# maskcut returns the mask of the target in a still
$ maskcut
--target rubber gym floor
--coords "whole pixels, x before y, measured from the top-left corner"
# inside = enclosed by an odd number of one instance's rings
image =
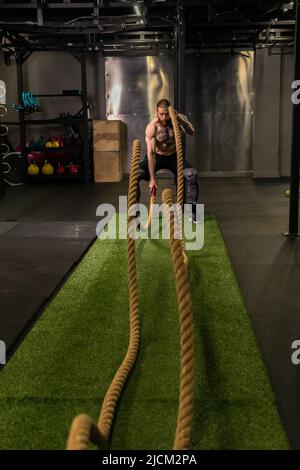
[[[207,423],[207,434],[198,435],[193,448],[269,448],[300,448],[300,414],[297,397],[299,382],[298,368],[291,363],[291,344],[297,337],[300,325],[298,293],[300,252],[297,240],[286,239],[281,232],[287,229],[288,199],[283,196],[288,182],[275,180],[253,180],[249,178],[219,179],[200,178],[200,201],[205,204],[205,213],[214,215],[224,240],[245,304],[245,319],[253,329],[274,394],[284,432],[275,411],[267,411],[272,394],[262,367],[252,368],[252,361],[260,361],[255,342],[247,349],[239,352],[239,364],[253,373],[245,381],[252,389],[256,379],[258,391],[263,382],[266,402],[265,410],[257,413],[262,418],[256,420],[252,427],[246,422],[235,423],[238,415],[226,408],[226,396],[224,396],[224,413],[220,427],[212,427],[217,409],[207,402],[203,409],[199,406],[196,413],[197,422]],[[49,309],[54,309],[64,291],[56,296],[70,275],[78,263],[83,259],[77,271],[82,284],[89,257],[100,256],[95,245],[96,207],[103,201],[118,205],[118,195],[127,193],[128,180],[116,184],[57,186],[27,186],[7,189],[5,200],[0,200],[0,266],[1,294],[0,325],[1,337],[7,344],[9,357],[16,373],[20,364],[28,358],[30,342],[38,332],[49,326]],[[229,442],[222,430],[229,424],[236,430],[248,425],[254,439]],[[121,448],[120,436],[125,433],[124,423],[128,418],[125,407],[121,405],[119,426],[115,430],[113,446]],[[99,297],[93,300],[95,308],[113,306],[114,298],[110,299],[104,284]],[[29,445],[20,437],[12,443],[1,428],[1,448],[14,448]],[[91,393],[90,409],[96,419],[101,403],[101,393]],[[225,352],[232,339],[229,329],[226,335],[229,319],[224,315],[224,330],[222,334],[222,346]],[[34,409],[29,427],[34,425],[34,416],[43,413],[43,402],[37,398],[30,404]],[[142,447],[147,442],[155,448],[171,446],[165,437],[162,442],[148,440],[135,444]],[[215,268],[204,261],[202,276],[212,274],[214,270],[227,269],[216,264]],[[194,295],[203,301],[206,289],[193,283]],[[84,366],[90,369],[86,383],[101,366],[92,362]],[[126,391],[127,396],[135,393],[136,378],[133,374]],[[174,420],[167,407],[157,404],[156,413],[164,413]],[[76,305],[76,292],[73,287],[68,299],[69,305]],[[0,373],[0,386],[10,382],[4,369]],[[62,442],[49,437],[48,447],[62,447]],[[62,421],[66,413],[61,401],[56,399]],[[245,396],[239,396],[240,406],[246,406],[247,385],[244,390]],[[222,311],[222,299],[227,294],[220,292],[217,298],[217,305]],[[217,384],[212,377],[211,392],[218,386],[222,397],[222,384]],[[224,371],[228,365],[228,375],[232,374],[224,352]],[[72,379],[72,384],[81,383],[80,374]],[[235,295],[243,309],[243,302],[236,290]],[[204,338],[207,325],[204,321],[201,334]],[[1,423],[10,422],[7,411]],[[202,366],[213,370],[214,364],[201,364]],[[161,189],[168,184],[168,180],[161,180]],[[114,249],[111,245],[107,251],[114,257]],[[273,431],[267,434],[264,427],[273,427]],[[40,395],[47,400],[47,394],[45,389]],[[208,217],[207,224],[215,224],[214,220]],[[145,372],[139,363],[136,371]],[[137,408],[143,404],[143,400],[137,400]],[[39,364],[39,354],[37,350],[35,359]],[[268,443],[264,436],[273,436]],[[131,449],[136,437],[132,435]],[[176,374],[169,379],[176,382]],[[208,236],[213,227],[208,225]],[[5,399],[9,402],[10,389]],[[67,355],[67,346],[61,353]],[[257,403],[263,398],[257,394]],[[42,438],[40,445],[47,447]],[[40,364],[45,359],[41,353]],[[81,310],[79,318],[85,315]],[[161,428],[163,437],[166,430]],[[111,331],[108,324],[107,335]],[[19,354],[14,354],[20,346]],[[201,357],[201,348],[197,351]],[[68,282],[63,289],[68,289]]]

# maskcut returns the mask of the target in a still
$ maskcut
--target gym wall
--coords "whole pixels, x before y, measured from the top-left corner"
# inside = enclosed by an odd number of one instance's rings
[[[191,138],[187,138],[187,154],[191,161],[202,175],[217,175],[224,172],[228,175],[238,176],[243,175],[248,175],[252,169],[253,119],[253,82],[254,52],[244,52],[236,55],[223,54],[192,56],[188,56],[186,60],[187,77],[186,84],[186,112],[191,121],[195,125],[197,133],[195,137],[196,145]]]
[[[81,89],[81,69],[79,61],[67,52],[34,52],[23,65],[23,74],[24,90],[39,94],[61,93],[63,89]],[[95,53],[90,53],[87,57],[87,82],[89,103],[92,109],[91,110],[95,119],[105,119],[104,60]],[[42,112],[34,115],[34,119],[42,119],[55,118],[62,112],[76,113],[81,108],[81,100],[76,97],[59,97],[55,98],[40,98],[40,102],[43,108]],[[7,121],[18,121],[18,113],[10,107],[13,102],[18,102],[17,91],[17,70],[14,58],[10,66],[6,66],[3,59],[3,55],[1,52],[0,57],[0,75],[6,83],[7,89],[7,98],[8,108]],[[43,135],[46,137],[51,134],[60,133],[64,132],[62,126],[51,126],[51,133],[50,126],[35,126],[26,126],[26,135],[36,137]],[[18,126],[10,126],[9,131],[9,139],[14,146],[19,144]]]
[[[171,56],[157,57],[152,56],[148,57],[136,57],[132,58],[120,57],[109,57],[105,58],[106,111],[107,119],[119,119],[123,121],[127,124],[127,146],[130,151],[132,141],[137,138],[141,140],[142,146],[141,154],[145,155],[146,151],[145,138],[145,129],[148,122],[154,117],[156,110],[156,104],[160,98],[168,98],[173,104],[174,98],[174,80],[173,61]],[[127,161],[123,162],[123,167],[125,172],[129,173],[130,169],[130,155],[128,155]]]
[[[206,55],[186,57],[186,113],[196,129],[196,137],[186,136],[187,156],[202,175],[218,176],[222,174],[237,176],[252,174],[257,177],[288,175],[290,158],[291,116],[290,86],[293,79],[293,54],[268,54],[267,50],[262,49],[242,55]],[[111,57],[103,58],[97,52],[88,54],[87,65],[88,95],[94,119],[120,119],[127,124],[128,157],[124,164],[124,172],[129,171],[130,146],[134,137],[142,140],[142,153],[145,153],[144,134],[145,126],[155,111],[155,103],[163,96],[173,101],[174,87],[174,72],[172,56],[167,55],[156,57]],[[59,93],[64,89],[80,89],[80,63],[69,53],[61,52],[32,53],[24,65],[24,89],[39,93]],[[63,111],[72,113],[78,111],[81,102],[75,97],[58,99],[41,98],[43,109],[40,118],[55,117]],[[16,64],[6,66],[0,53],[0,77],[7,83],[7,103],[17,102]],[[19,143],[18,128],[10,126],[9,136],[14,146]],[[46,135],[50,129],[31,127],[27,135]],[[9,109],[8,120],[16,121],[18,117],[15,110]],[[61,127],[51,130],[58,133]]]
[[[292,116],[291,85],[294,78],[294,55],[288,52],[284,53],[278,49],[272,49],[272,54],[266,49],[261,49],[256,51],[255,72],[254,77],[255,89],[254,143],[253,148],[253,171],[254,177],[269,177],[288,176],[290,172]]]

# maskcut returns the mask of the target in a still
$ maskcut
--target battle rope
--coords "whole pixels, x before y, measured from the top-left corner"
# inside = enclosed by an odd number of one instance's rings
[[[92,443],[100,448],[107,448],[110,433],[117,403],[127,379],[133,368],[137,358],[140,340],[136,262],[135,247],[135,241],[131,235],[135,227],[134,220],[135,214],[131,214],[130,207],[135,205],[138,180],[138,168],[141,147],[140,141],[135,140],[132,147],[131,168],[128,197],[128,230],[127,234],[128,250],[129,293],[130,313],[130,337],[128,351],[105,396],[97,426],[88,415],[78,415],[72,422],[67,445],[67,450],[85,450]],[[182,247],[181,240],[174,238],[174,214],[170,210],[170,243],[174,272],[175,274],[180,326],[180,345],[181,351],[180,358],[180,387],[177,423],[173,449],[178,450],[184,450],[189,448],[192,422],[194,383],[194,344],[192,310],[189,287],[187,266],[184,261],[184,254]],[[163,191],[163,202],[170,207],[173,203],[173,196],[170,188]]]
[[[153,209],[153,206],[155,202],[156,198],[156,192],[155,190],[152,194],[151,192],[150,200],[149,211],[147,223],[144,226],[140,225],[141,230],[146,232],[151,225]]]
[[[128,349],[126,355],[113,380],[105,396],[102,406],[97,426],[87,415],[78,415],[73,421],[70,431],[67,446],[67,450],[81,450],[86,449],[91,442],[99,446],[107,446],[117,403],[127,379],[135,364],[138,354],[140,339],[139,317],[138,310],[138,298],[135,247],[135,242],[129,233],[135,225],[131,223],[134,217],[130,216],[128,211],[128,231],[127,235],[128,249],[129,298],[130,308],[130,337]],[[136,140],[133,143],[131,159],[131,167],[128,196],[128,209],[136,203],[136,195],[138,180],[138,168],[141,146],[140,141]]]
[[[104,436],[108,439],[111,428],[117,402],[121,394],[122,390],[129,375],[133,368],[137,358],[140,340],[139,316],[138,311],[138,297],[136,269],[135,240],[130,235],[131,222],[134,217],[128,215],[128,231],[127,235],[128,249],[128,265],[129,287],[130,319],[130,337],[128,349],[125,357],[112,382],[104,399],[98,423],[98,427],[104,431]],[[140,141],[134,139],[132,150],[131,172],[130,176],[128,198],[128,209],[136,203],[136,193],[138,177],[138,166],[140,157],[141,145]]]
[[[177,113],[171,105],[169,108],[169,114],[171,118],[172,123],[174,132],[176,148],[177,160],[177,202],[181,207],[183,204],[184,190],[183,167],[183,150],[181,136],[181,132],[177,117]]]
[[[182,229],[182,216],[184,193],[183,163],[183,151],[181,135],[181,130],[178,121],[177,117],[177,113],[171,105],[169,111],[174,131],[177,159],[177,202],[179,209],[177,212],[178,227]],[[183,255],[184,264],[188,264],[188,258],[184,250],[184,242],[182,237],[180,242]]]
[[[168,109],[170,115],[174,131],[176,149],[177,159],[177,203],[180,208],[177,213],[178,226],[182,234],[182,214],[184,194],[183,162],[183,151],[181,135],[181,130],[178,121],[177,117],[177,113],[171,105]],[[141,230],[146,231],[150,227],[152,218],[153,206],[155,202],[156,194],[151,193],[150,200],[148,220],[145,226],[141,226]],[[181,240],[181,245],[183,253],[184,263],[187,264],[188,262],[188,258],[185,253],[184,247],[183,237]]]
[[[170,237],[170,244],[173,266],[176,282],[176,286],[180,327],[180,385],[179,402],[176,431],[173,450],[184,450],[189,448],[193,413],[194,385],[194,339],[193,326],[192,305],[191,301],[187,266],[184,261],[181,240],[174,238],[174,213],[169,209]],[[163,203],[170,207],[174,204],[172,189],[165,189],[162,195]]]
[[[67,450],[87,450],[91,444],[97,445],[98,448],[101,449],[105,448],[105,440],[99,429],[92,419],[87,414],[81,414],[76,416],[73,420],[69,433],[67,445]]]
[[[169,106],[169,112],[171,119],[174,131],[177,159],[177,202],[182,208],[183,204],[184,187],[183,170],[183,151],[181,137],[181,133],[180,128],[177,117],[177,114],[172,106]],[[141,229],[145,230],[151,225],[152,215],[152,206],[155,202],[156,193],[150,195],[149,214],[147,224]]]

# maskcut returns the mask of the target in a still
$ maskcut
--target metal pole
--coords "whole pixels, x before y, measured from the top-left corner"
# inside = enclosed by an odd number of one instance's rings
[[[300,136],[299,132],[300,126],[300,105],[293,104],[293,116],[292,139],[291,165],[290,184],[289,218],[289,232],[285,235],[294,236],[299,236],[298,229],[299,205],[299,175],[300,153]],[[295,76],[295,80],[300,80],[300,4],[299,6],[300,0],[296,0],[296,15],[295,38],[295,47],[294,51],[295,57],[295,66],[294,70]]]
[[[176,110],[180,113],[185,113],[185,84],[186,80],[185,73],[186,75],[185,64],[185,0],[178,0],[177,7],[177,23],[175,33],[175,78],[174,85],[175,91],[174,95],[175,106]],[[185,136],[183,133],[182,138],[182,143],[184,155],[185,155]]]
[[[3,155],[2,150],[2,144],[4,139],[3,138],[0,133],[0,196],[4,195],[5,191],[5,186],[3,173],[2,168],[2,159]],[[0,126],[1,124],[1,118],[0,120]]]
[[[177,110],[178,108],[178,94],[179,96],[178,87],[178,76],[177,72],[178,66],[178,27],[176,24],[174,32],[174,63],[173,61],[174,69],[174,106]]]
[[[84,155],[85,177],[85,182],[88,183],[90,182],[90,173],[89,150],[89,132],[88,125],[87,102],[87,88],[86,65],[86,53],[82,52],[80,56],[81,70],[82,95],[83,117],[83,129],[84,143],[83,141],[84,149]]]
[[[24,176],[25,178],[26,172],[26,156],[25,152],[26,148],[26,144],[25,123],[25,115],[23,110],[20,110],[19,112],[20,146],[21,150]],[[23,64],[23,56],[21,52],[17,54],[17,76],[18,98],[18,103],[21,104],[23,103],[22,98],[22,94],[24,90],[23,83],[23,72],[22,68]]]
[[[175,106],[178,112],[185,113],[185,47],[185,4],[184,0],[179,0],[177,6],[177,25],[175,33],[175,99]]]
[[[2,168],[3,147],[2,144],[4,144],[3,134],[5,133],[1,131],[0,136],[0,195],[4,195],[5,191],[5,186],[3,173]],[[1,109],[0,126],[1,126],[2,117],[6,117],[7,111],[4,107],[5,104],[6,106],[6,86],[4,81],[0,80],[0,92],[1,90],[0,98],[1,98],[0,102],[3,106]]]

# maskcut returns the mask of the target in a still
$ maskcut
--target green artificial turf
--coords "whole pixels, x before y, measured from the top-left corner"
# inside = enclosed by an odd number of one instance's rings
[[[53,300],[10,361],[0,373],[0,449],[64,449],[71,420],[77,414],[83,412],[97,419],[103,397],[127,349],[129,328],[126,240],[97,240],[64,286]],[[289,445],[278,415],[273,395],[224,243],[215,220],[207,216],[205,223],[205,244],[202,250],[189,253],[190,262],[189,267],[196,338],[196,388],[192,443],[193,449],[287,449]],[[142,342],[138,361],[119,404],[111,445],[112,449],[172,449],[177,414],[179,375],[179,333],[175,286],[168,241],[151,241],[139,240],[137,244],[137,259]]]

